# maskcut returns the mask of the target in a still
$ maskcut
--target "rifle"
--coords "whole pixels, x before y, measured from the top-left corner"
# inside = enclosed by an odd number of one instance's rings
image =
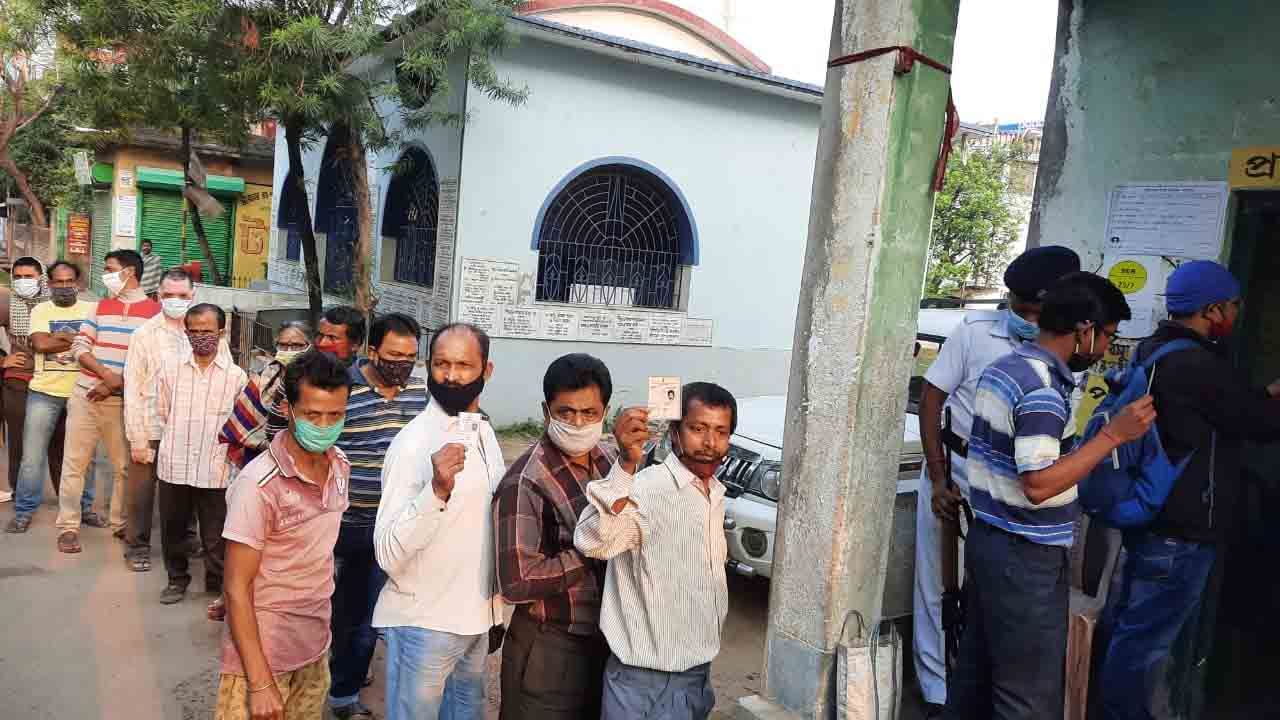
[[[958,518],[954,521],[940,520],[940,531],[941,571],[943,590],[941,605],[941,620],[944,633],[944,659],[947,676],[949,681],[952,669],[959,655],[960,640],[966,624],[966,612],[963,589],[959,576],[959,540],[963,534]],[[967,445],[952,429],[951,408],[944,408],[944,424],[942,435],[944,450],[945,486],[949,490],[955,487],[952,471],[952,452],[967,458]],[[962,500],[961,506],[968,518],[971,511]]]

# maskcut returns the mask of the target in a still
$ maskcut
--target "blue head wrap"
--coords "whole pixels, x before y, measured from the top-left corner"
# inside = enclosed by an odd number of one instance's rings
[[[1166,288],[1166,303],[1168,311],[1171,315],[1186,315],[1195,313],[1210,305],[1238,299],[1241,295],[1240,284],[1227,269],[1213,261],[1194,261],[1180,265],[1168,278]]]

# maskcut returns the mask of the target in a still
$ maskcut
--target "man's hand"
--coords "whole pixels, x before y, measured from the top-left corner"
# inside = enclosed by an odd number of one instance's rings
[[[277,686],[273,683],[266,689],[253,693],[248,693],[248,701],[250,716],[253,720],[284,720],[283,700]]]
[[[1123,444],[1137,440],[1144,436],[1155,420],[1157,414],[1153,404],[1153,399],[1149,394],[1125,407],[1120,413],[1110,420],[1103,429],[1103,433],[1119,444]]]
[[[625,469],[631,473],[635,473],[644,456],[644,447],[649,438],[648,422],[649,410],[644,407],[632,407],[624,410],[615,422],[614,432],[620,451],[620,458]]]
[[[151,464],[155,459],[154,451],[149,447],[143,447],[141,448],[131,448],[131,454],[132,462],[140,464]]]
[[[958,487],[953,485],[948,488],[943,480],[932,481],[932,491],[931,504],[933,513],[941,522],[959,523],[959,509],[962,495]]]
[[[27,362],[27,354],[23,352],[16,352],[5,357],[3,361],[3,368],[7,369],[14,368],[21,368],[26,366]]]
[[[464,445],[457,443],[449,443],[432,455],[433,475],[432,485],[434,494],[441,500],[447,502],[454,489],[456,476],[463,469],[466,456],[466,450]]]
[[[88,399],[92,402],[99,402],[106,399],[111,396],[112,392],[105,382],[100,382],[87,392]]]
[[[124,385],[124,379],[120,373],[113,371],[107,371],[101,378],[103,384],[107,386],[112,393],[117,392],[122,390]]]
[[[51,334],[53,339],[63,341],[69,344],[73,343],[77,333],[67,330],[63,330]]]

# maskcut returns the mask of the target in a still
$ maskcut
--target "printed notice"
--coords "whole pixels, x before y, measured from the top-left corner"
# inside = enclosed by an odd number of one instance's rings
[[[116,197],[113,234],[124,237],[135,237],[135,232],[137,216],[137,197],[121,195]]]
[[[516,305],[519,294],[519,281],[501,281],[495,280],[492,285],[491,290],[491,297],[493,303],[501,305]]]
[[[501,308],[493,305],[481,304],[459,303],[459,320],[474,325],[491,334],[496,334],[500,329],[500,322]]]
[[[489,290],[491,283],[490,265],[487,261],[464,258],[461,265],[462,272],[461,287],[461,302],[468,303],[484,303],[489,301]]]
[[[518,305],[520,298],[521,273],[519,263],[512,261],[500,261],[469,258],[464,258],[461,263],[461,290],[462,302],[475,303],[491,303],[501,305]]]
[[[452,298],[452,284],[454,268],[458,198],[458,181],[454,179],[444,179],[439,184],[435,272],[433,292],[434,296],[433,315],[433,326],[438,328],[448,324]]]
[[[648,342],[653,344],[670,345],[675,345],[681,342],[683,322],[679,316],[657,315],[650,318]]]
[[[532,308],[526,308],[508,307],[503,309],[501,320],[501,335],[505,337],[518,338],[539,338],[540,326],[540,310]]]
[[[650,316],[626,313],[617,313],[615,317],[615,341],[629,343],[644,343],[648,341]]]
[[[580,314],[578,325],[578,336],[580,340],[608,342],[614,340],[614,329],[613,314],[607,311],[591,310],[582,310]]]
[[[563,340],[576,340],[578,336],[578,313],[574,311],[546,309],[542,315],[542,336],[548,339]]]
[[[1226,182],[1190,182],[1154,184],[1121,184],[1108,195],[1106,231],[1104,246],[1108,254],[1144,255],[1216,260],[1221,252],[1223,231],[1229,192]]]
[[[650,376],[648,380],[648,403],[650,420],[678,420],[681,416],[681,383],[679,377],[658,377]]]
[[[713,321],[709,319],[701,319],[685,318],[683,323],[682,344],[697,346],[711,346],[713,334]]]

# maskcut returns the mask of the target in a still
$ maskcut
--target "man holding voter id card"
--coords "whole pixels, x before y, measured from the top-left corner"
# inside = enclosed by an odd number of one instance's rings
[[[646,420],[658,414],[652,410],[624,414],[617,426],[622,458],[605,478],[587,484],[588,505],[578,520],[574,541],[585,556],[608,561],[599,624],[612,652],[605,669],[602,719],[619,720],[644,717],[666,720],[699,720],[708,717],[716,701],[710,683],[710,662],[719,653],[721,632],[728,605],[725,569],[727,551],[723,529],[725,488],[715,476],[728,451],[730,437],[736,426],[737,405],[734,396],[716,384],[698,382],[685,385],[679,394],[680,417],[670,422],[672,452],[665,461],[636,472],[648,435]],[[663,389],[658,406],[665,405],[668,393]]]
[[[462,720],[485,716],[484,658],[491,651],[490,638],[502,619],[493,571],[492,495],[505,470],[501,450],[491,425],[479,411],[479,397],[494,368],[489,359],[489,338],[481,329],[467,324],[451,324],[437,331],[429,347],[427,387],[430,397],[427,407],[394,438],[383,463],[382,492],[374,527],[375,555],[388,577],[373,614],[373,627],[384,628],[387,647],[386,702],[388,720],[452,718]]]

